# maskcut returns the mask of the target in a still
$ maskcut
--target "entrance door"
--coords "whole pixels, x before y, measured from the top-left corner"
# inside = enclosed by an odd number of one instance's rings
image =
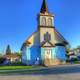
[[[52,50],[50,49],[45,49],[45,58],[44,63],[47,67],[48,66],[51,64],[51,59],[52,55],[50,54],[52,54]]]

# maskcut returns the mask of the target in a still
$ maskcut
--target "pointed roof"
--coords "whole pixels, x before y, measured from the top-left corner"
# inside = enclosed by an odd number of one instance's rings
[[[21,48],[21,50],[22,50],[24,46],[29,46],[31,44],[28,40],[24,42]]]
[[[28,41],[27,41],[23,44],[28,45],[32,44]]]
[[[55,29],[54,28],[55,39],[57,42],[58,44],[59,42],[64,44],[67,45],[68,43],[66,39],[65,41],[65,38]]]
[[[43,0],[43,1],[40,12],[43,13],[48,12],[48,7],[46,1],[47,0]]]
[[[43,41],[41,44],[41,47],[54,47],[56,46],[51,43],[52,42],[47,41]]]

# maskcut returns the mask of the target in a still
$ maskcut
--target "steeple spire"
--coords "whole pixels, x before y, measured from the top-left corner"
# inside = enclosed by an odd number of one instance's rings
[[[47,0],[43,0],[43,1],[40,12],[43,13],[48,12],[48,7],[46,1]]]

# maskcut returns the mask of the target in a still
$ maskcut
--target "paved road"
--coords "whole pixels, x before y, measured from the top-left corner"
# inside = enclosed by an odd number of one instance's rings
[[[13,76],[0,76],[0,80],[80,80],[80,74],[65,74],[67,75],[64,74],[62,75],[38,75],[36,76],[32,75],[34,76],[31,75],[27,76],[27,75]]]
[[[38,74],[34,74],[33,76],[33,74],[25,75],[16,75],[4,76],[0,76],[0,80],[80,80],[80,65],[73,65],[67,66],[68,65],[64,66],[57,66],[53,68],[49,68],[41,70],[44,71],[39,74],[38,72]]]

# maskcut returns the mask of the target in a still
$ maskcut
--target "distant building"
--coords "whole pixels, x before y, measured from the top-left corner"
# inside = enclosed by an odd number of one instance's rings
[[[72,49],[71,52],[70,50],[68,54],[69,56],[69,60],[73,60],[77,58],[77,56],[76,56],[74,51]]]
[[[2,57],[11,62],[13,62],[20,61],[21,59],[22,58],[18,55],[11,52],[11,49],[9,44],[6,49],[5,55]]]
[[[61,64],[66,61],[66,50],[65,48],[67,44],[68,46],[68,43],[64,38],[56,29],[54,23],[54,15],[49,12],[48,7],[45,0],[43,0],[42,6],[40,12],[37,17],[38,24],[37,27],[37,31],[34,32],[23,44],[21,49],[22,53],[22,58],[21,56],[22,62],[23,63],[27,65],[39,65],[52,66],[56,65]]]
[[[16,62],[22,60],[19,58],[21,57],[16,54],[8,54],[10,55],[5,55],[3,56],[5,59],[10,61],[11,62]]]

